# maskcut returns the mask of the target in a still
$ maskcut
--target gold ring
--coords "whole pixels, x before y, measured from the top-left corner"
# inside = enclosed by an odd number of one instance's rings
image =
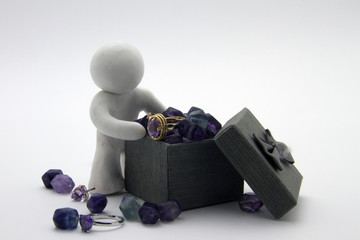
[[[155,140],[160,140],[164,138],[167,134],[167,131],[170,130],[174,129],[174,128],[181,120],[185,119],[184,117],[176,116],[172,117],[168,117],[166,118],[163,114],[159,113],[154,115],[149,114],[148,117],[148,122],[147,129],[150,137]]]

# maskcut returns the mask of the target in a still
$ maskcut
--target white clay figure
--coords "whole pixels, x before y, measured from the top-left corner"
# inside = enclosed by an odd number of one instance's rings
[[[126,43],[119,42],[106,45],[97,50],[92,59],[90,69],[92,78],[96,85],[103,90],[95,95],[91,103],[90,112],[91,119],[97,130],[97,135],[96,150],[93,162],[89,184],[89,189],[95,187],[94,192],[105,194],[110,194],[124,190],[125,184],[124,184],[125,140],[136,140],[142,138],[146,132],[143,126],[133,121],[138,118],[140,111],[156,113],[164,112],[165,108],[148,90],[137,88],[142,79],[144,71],[144,65],[142,57],[139,51],[133,46]]]

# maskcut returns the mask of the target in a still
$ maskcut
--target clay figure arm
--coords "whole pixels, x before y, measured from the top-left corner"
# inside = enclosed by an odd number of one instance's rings
[[[142,138],[146,132],[144,128],[139,124],[135,122],[131,121],[121,120],[116,118],[111,115],[108,105],[104,99],[99,96],[95,96],[91,104],[90,111],[90,116],[93,123],[96,126],[97,130],[104,134],[114,138],[126,140],[136,140]]]
[[[141,102],[145,105],[142,106],[144,106],[143,110],[147,113],[151,113],[155,114],[157,113],[161,113],[166,110],[166,107],[155,97],[153,93],[146,89],[139,88],[139,97],[141,98]]]

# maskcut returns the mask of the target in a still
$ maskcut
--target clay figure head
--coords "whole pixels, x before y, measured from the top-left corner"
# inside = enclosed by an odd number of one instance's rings
[[[121,42],[116,42],[105,45],[97,50],[92,58],[90,65],[90,72],[93,80],[98,87],[105,91],[117,94],[125,94],[136,88],[141,81],[144,73],[144,65],[142,57],[139,51],[133,46],[127,43]]]

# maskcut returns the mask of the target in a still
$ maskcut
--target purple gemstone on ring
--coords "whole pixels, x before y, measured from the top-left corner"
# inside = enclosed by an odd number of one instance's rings
[[[153,120],[148,123],[148,131],[149,135],[153,138],[158,138],[160,135],[159,125],[158,121],[154,120]]]
[[[79,220],[80,224],[81,227],[84,232],[87,232],[92,228],[93,224],[93,219],[88,215],[80,215],[80,216]]]

